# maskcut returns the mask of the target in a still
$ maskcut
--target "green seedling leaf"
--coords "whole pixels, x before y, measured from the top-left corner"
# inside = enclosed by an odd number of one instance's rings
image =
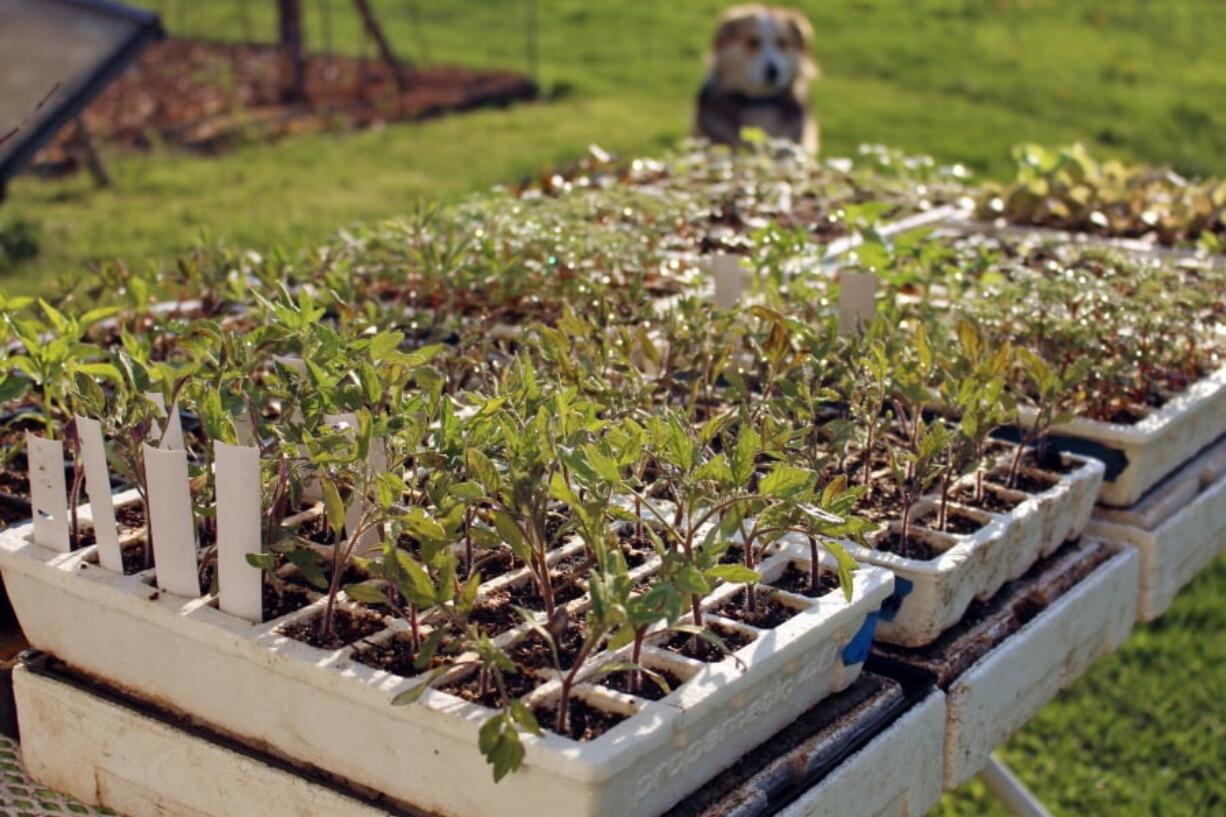
[[[531,557],[531,552],[517,524],[509,514],[501,510],[491,511],[491,516],[495,529],[505,542],[510,546],[517,557],[524,561],[529,561]]]
[[[823,546],[836,560],[839,582],[845,598],[849,603],[852,599],[854,578],[853,574],[858,568],[856,562],[841,544],[835,540],[827,539],[823,541]]]
[[[487,496],[497,496],[500,486],[500,479],[496,468],[491,460],[480,450],[474,448],[470,448],[465,451],[465,461],[469,472],[485,491]]]
[[[493,768],[493,777],[496,783],[513,771],[517,770],[522,763],[524,752],[513,718],[509,713],[505,712],[492,717],[483,724],[479,732],[479,747],[488,762]]]
[[[703,595],[710,591],[711,587],[704,573],[697,567],[691,564],[686,564],[675,575],[673,582],[679,591],[685,593]]]
[[[329,477],[321,476],[319,482],[329,525],[335,536],[339,536],[344,529],[346,514],[345,506],[335,483]]]
[[[485,493],[481,485],[476,482],[466,481],[450,485],[450,492],[453,497],[463,502],[470,502],[478,500],[484,497]]]
[[[343,585],[344,592],[353,600],[363,604],[391,607],[391,603],[383,589],[368,583]]]
[[[723,564],[709,568],[704,572],[707,579],[714,581],[723,581],[740,584],[750,584],[760,581],[761,577],[757,571],[740,564]]]
[[[250,553],[246,555],[246,560],[249,565],[265,572],[273,573],[277,569],[278,563],[275,554],[267,553]]]
[[[400,518],[407,532],[420,542],[437,547],[447,544],[450,540],[444,527],[421,507],[412,507]]]
[[[322,565],[324,560],[320,554],[307,548],[295,548],[285,553],[286,559],[297,567],[308,582],[317,589],[327,591],[329,584]]]
[[[543,731],[531,709],[520,700],[515,700],[510,703],[509,710],[513,721],[526,731],[534,735],[539,736],[543,735]]]
[[[804,469],[778,462],[760,482],[759,491],[762,495],[779,498],[787,498],[796,496],[806,491],[812,483],[814,477],[812,473]]]
[[[443,628],[439,628],[431,631],[424,642],[423,642],[418,654],[414,660],[414,668],[420,671],[425,669],[432,661],[441,643],[445,632]]]
[[[408,553],[402,549],[396,549],[396,558],[399,569],[403,572],[405,579],[399,583],[400,591],[411,603],[420,608],[429,608],[437,602],[435,586],[425,568],[420,564]]]
[[[395,696],[392,701],[392,706],[402,706],[416,703],[437,679],[451,668],[444,665],[433,670],[420,682]]]

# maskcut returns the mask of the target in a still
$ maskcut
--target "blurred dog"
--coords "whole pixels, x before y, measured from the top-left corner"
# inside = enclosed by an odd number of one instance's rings
[[[754,4],[732,7],[720,15],[707,78],[698,98],[696,133],[715,142],[731,145],[739,144],[741,128],[756,127],[776,138],[789,139],[815,154],[818,148],[818,126],[812,114],[807,85],[818,73],[812,54],[813,29],[808,20],[796,10]]]

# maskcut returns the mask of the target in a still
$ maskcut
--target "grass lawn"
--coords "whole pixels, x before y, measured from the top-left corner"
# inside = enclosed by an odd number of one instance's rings
[[[539,0],[541,84],[556,95],[552,102],[351,134],[302,136],[274,145],[252,144],[213,159],[165,151],[137,157],[107,156],[116,187],[98,192],[84,175],[51,182],[30,178],[17,180],[0,212],[0,223],[20,217],[35,222],[42,230],[42,257],[0,276],[0,287],[34,290],[50,276],[73,274],[85,263],[119,255],[131,263],[161,263],[204,237],[256,248],[310,246],[348,222],[397,214],[419,197],[449,196],[522,176],[579,154],[592,142],[614,151],[657,151],[687,132],[713,19],[725,0],[617,3],[586,0]],[[1226,109],[1215,103],[1226,97],[1226,57],[1218,36],[1226,27],[1226,5],[1216,0],[923,0],[853,0],[839,3],[799,0],[814,21],[825,78],[813,88],[827,154],[847,154],[863,141],[880,141],[966,163],[988,174],[1009,173],[1011,144],[1030,139],[1050,143],[1082,139],[1126,157],[1165,162],[1194,173],[1226,173]],[[418,0],[421,27],[414,29],[404,0],[375,0],[392,37],[412,55],[420,31],[433,61],[524,68],[526,3],[519,0]],[[271,0],[250,1],[247,24],[236,0],[143,0],[164,12],[171,30],[217,37],[272,36]],[[359,49],[359,29],[344,0],[332,0],[336,48]],[[308,2],[308,30],[321,43],[319,3]]]
[[[98,192],[84,175],[55,181],[23,178],[11,186],[0,220],[29,219],[42,229],[42,256],[0,276],[0,288],[34,292],[52,276],[71,275],[85,263],[118,256],[137,264],[166,262],[201,238],[256,248],[310,246],[351,221],[396,215],[421,197],[452,197],[502,181],[512,181],[578,155],[592,142],[616,152],[659,151],[687,132],[712,21],[724,0],[616,3],[591,0],[539,0],[541,79],[553,101],[359,133],[301,136],[273,145],[249,144],[217,159],[163,151],[141,156],[106,155],[116,185]],[[1220,46],[1226,11],[1222,0],[843,0],[798,0],[815,21],[824,79],[813,89],[827,155],[848,154],[861,142],[878,141],[967,163],[986,175],[1008,174],[1010,146],[1020,141],[1088,141],[1107,153],[1172,164],[1186,173],[1226,173],[1226,51]],[[1005,747],[1005,757],[1058,815],[1204,816],[1226,813],[1226,564],[1221,559],[1184,594],[1164,621],[1140,629],[1121,654],[1102,662]],[[523,5],[514,0],[419,0],[422,28],[433,61],[523,68],[525,50]],[[145,0],[166,12],[173,31],[238,38],[245,29],[238,4],[229,0]],[[976,784],[945,799],[942,815],[1004,815]],[[413,44],[406,5],[401,0],[375,0],[395,41]],[[335,43],[358,44],[357,26],[334,0]],[[271,0],[253,1],[251,29],[269,35]]]

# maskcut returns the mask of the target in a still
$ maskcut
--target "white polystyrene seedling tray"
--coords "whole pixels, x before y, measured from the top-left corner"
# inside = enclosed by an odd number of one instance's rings
[[[199,734],[184,730],[116,700],[96,695],[73,684],[20,665],[14,671],[14,687],[23,722],[22,752],[25,768],[40,785],[132,817],[154,817],[167,814],[218,817],[291,814],[302,817],[385,817],[389,812],[309,777],[299,775]],[[940,799],[942,778],[942,751],[946,719],[943,693],[932,692],[780,813],[780,817],[913,817],[927,812]],[[68,731],[74,736],[70,742],[61,739]]]
[[[1080,247],[1112,250],[1141,258],[1148,258],[1174,263],[1191,263],[1226,266],[1226,254],[1214,254],[1195,249],[1164,246],[1158,243],[1139,239],[1112,237],[1030,225],[1011,223],[1004,219],[988,220],[976,218],[972,209],[965,209],[950,215],[944,225],[964,234],[967,233],[1064,244]]]
[[[1103,541],[1135,547],[1140,554],[1140,594],[1138,613],[1139,621],[1151,621],[1161,616],[1169,607],[1178,592],[1219,554],[1226,550],[1226,442],[1225,438],[1154,488],[1140,503],[1128,510],[1099,508],[1087,528],[1087,533]]]
[[[1096,568],[1091,574],[980,659],[948,687],[946,700],[948,720],[945,742],[945,788],[952,789],[964,784],[985,765],[992,752],[1028,721],[1060,691],[1082,675],[1097,658],[1118,648],[1130,634],[1137,610],[1138,557],[1134,550],[1125,548]]]
[[[20,663],[13,671],[13,686],[22,725],[21,760],[26,771],[42,788],[66,794],[86,804],[130,817],[245,817],[259,815],[294,815],[298,817],[387,817],[389,812],[248,753],[171,724],[112,699],[93,694],[70,683],[37,673]],[[72,813],[66,809],[57,809],[56,814]]]
[[[937,689],[926,697],[795,801],[780,812],[777,817],[916,817],[927,813],[938,804],[942,791],[942,763],[946,717],[945,695]]]
[[[1105,450],[1104,459],[1122,458],[1120,465],[1113,466],[1103,484],[1100,502],[1113,507],[1125,508],[1134,505],[1151,489],[1226,432],[1226,366],[1193,384],[1189,388],[1134,424],[1129,425],[1079,418],[1053,428],[1053,434],[1077,439]],[[1033,413],[1024,410],[1023,420],[1030,423]],[[1093,456],[1090,447],[1082,451]]]
[[[595,707],[634,714],[595,740],[581,743],[553,734],[526,736],[524,768],[495,785],[477,746],[477,731],[492,711],[433,688],[414,705],[392,707],[391,698],[418,683],[353,661],[353,647],[326,652],[277,633],[286,620],[319,615],[322,600],[279,620],[257,625],[218,610],[212,597],[189,599],[156,589],[145,574],[121,576],[98,567],[94,548],[63,554],[33,544],[30,524],[0,532],[0,563],[12,602],[31,645],[82,671],[211,727],[422,809],[457,817],[476,817],[499,813],[563,813],[580,817],[646,817],[662,812],[824,697],[848,687],[859,675],[879,608],[893,590],[889,572],[868,566],[855,573],[850,604],[838,591],[814,600],[799,596],[779,597],[804,610],[718,663],[702,664],[650,647],[644,661],[660,661],[690,678],[660,702],[645,701],[587,683],[575,693]],[[760,570],[768,580],[794,562],[807,565],[807,549],[786,547],[763,562]],[[724,585],[708,600],[711,607],[738,588]],[[372,640],[394,636],[402,623],[392,623]],[[547,698],[553,690],[548,683],[531,695]],[[711,617],[713,622],[744,631],[745,626]]]
[[[959,621],[973,600],[991,598],[1006,582],[1022,576],[1038,559],[1055,551],[1066,541],[1077,537],[1088,523],[1102,480],[1104,467],[1099,461],[1064,455],[1078,466],[1060,477],[1059,482],[1043,492],[1029,496],[1005,515],[976,510],[967,512],[991,521],[970,535],[923,533],[924,538],[947,548],[935,558],[925,561],[857,546],[851,552],[857,561],[890,569],[896,577],[894,594],[883,608],[877,634],[878,640],[910,647],[927,645],[946,629]],[[939,498],[929,496],[916,505],[915,515],[932,508]]]
[[[1082,440],[1086,445],[1078,446],[1078,453],[1118,460],[1118,464],[1110,464],[1099,501],[1112,507],[1127,508],[1138,502],[1144,494],[1226,432],[1226,366],[1202,379],[1158,409],[1150,411],[1136,424],[1122,424],[1079,418],[1053,428],[1053,434]],[[1109,239],[1098,236],[976,220],[968,210],[950,214],[943,224],[955,234],[979,233],[1058,242],[1071,245],[1107,247],[1133,255],[1173,262],[1226,265],[1226,255],[1214,255],[1155,246],[1146,242],[1124,239]],[[1033,422],[1034,412],[1023,406],[1023,423]],[[1218,326],[1218,335],[1226,335],[1226,328]]]

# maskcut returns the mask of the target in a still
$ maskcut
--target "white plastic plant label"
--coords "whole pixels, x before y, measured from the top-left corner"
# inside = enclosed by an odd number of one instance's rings
[[[185,448],[184,439],[179,410],[177,402],[169,416],[166,426],[163,430],[159,447],[165,450],[179,450]],[[155,404],[162,416],[167,417],[165,400],[162,393],[150,392],[145,394],[145,397]]]
[[[234,446],[218,442],[214,444],[217,511],[217,548],[220,607],[223,611],[257,623],[262,620],[262,572],[247,562],[247,555],[261,553],[261,493],[259,449],[251,447]]]
[[[158,587],[164,591],[189,598],[200,596],[195,527],[192,506],[186,450],[160,450],[146,444],[143,448],[148,486],[148,508]]]
[[[32,510],[34,541],[38,545],[65,553],[70,551],[69,515],[65,471],[65,459],[63,443],[57,440],[51,440],[27,433],[27,448]]]
[[[99,564],[108,571],[123,574],[122,554],[119,542],[117,525],[101,422],[76,415],[75,423],[80,443],[85,475],[85,485],[89,498],[93,529],[98,549]]]
[[[729,309],[735,307],[740,301],[745,290],[746,278],[739,256],[725,253],[710,256],[710,271],[714,286],[714,305],[720,309]]]
[[[873,320],[876,310],[877,275],[872,272],[858,272],[842,271],[839,278],[840,290],[838,303],[839,317],[839,331],[841,335],[848,335],[860,331]]]

